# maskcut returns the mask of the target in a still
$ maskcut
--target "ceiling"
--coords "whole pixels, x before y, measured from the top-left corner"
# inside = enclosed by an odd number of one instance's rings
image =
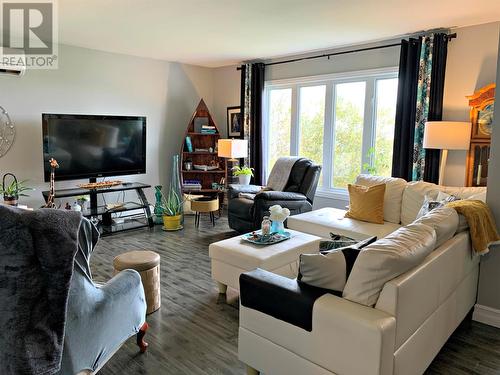
[[[432,28],[466,26],[500,20],[500,0],[494,0],[387,0],[156,0],[59,0],[59,43],[113,52],[211,67],[228,65],[247,60],[276,57],[329,48],[380,40]]]

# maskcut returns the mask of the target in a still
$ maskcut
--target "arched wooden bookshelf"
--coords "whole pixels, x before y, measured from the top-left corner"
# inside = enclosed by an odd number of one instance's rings
[[[218,157],[216,150],[217,142],[221,138],[219,130],[212,117],[203,99],[201,99],[188,124],[182,144],[181,151],[181,159],[180,168],[183,187],[186,180],[199,180],[201,184],[201,190],[192,190],[183,188],[184,193],[204,195],[219,195],[222,202],[224,193],[223,191],[212,188],[212,183],[220,183],[222,178],[226,179],[226,162],[225,158]],[[218,165],[218,169],[205,171],[195,169],[193,165],[209,165],[214,164]],[[213,134],[204,133],[199,129],[200,123],[205,122],[215,130]],[[185,169],[185,161],[192,160],[193,168],[189,171]],[[189,151],[186,140],[189,137],[193,149]],[[212,152],[208,151],[212,147]]]

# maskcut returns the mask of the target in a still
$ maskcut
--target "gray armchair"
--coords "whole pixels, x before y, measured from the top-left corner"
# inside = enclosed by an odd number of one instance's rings
[[[141,351],[145,351],[146,345],[142,339],[147,327],[145,323],[146,307],[144,292],[139,274],[133,270],[123,270],[104,285],[97,285],[93,282],[89,263],[94,247],[97,242],[99,234],[93,225],[83,217],[78,236],[79,246],[75,259],[74,270],[71,282],[68,300],[64,345],[60,375],[94,374],[104,365],[129,337],[138,334],[138,341]]]
[[[315,164],[310,160],[305,158],[301,158],[293,165],[289,179],[284,191],[262,191],[262,187],[253,185],[230,185],[228,192],[228,214],[229,226],[233,229],[241,233],[249,232],[260,228],[263,217],[269,214],[269,207],[277,204],[287,208],[291,211],[291,216],[305,212],[311,211],[321,171],[321,166]],[[240,193],[256,194],[253,199],[246,197],[240,196]]]

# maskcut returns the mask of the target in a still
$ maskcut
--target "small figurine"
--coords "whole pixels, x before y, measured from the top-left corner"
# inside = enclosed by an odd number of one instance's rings
[[[65,208],[67,210],[71,210],[71,205],[67,202],[66,201]]]

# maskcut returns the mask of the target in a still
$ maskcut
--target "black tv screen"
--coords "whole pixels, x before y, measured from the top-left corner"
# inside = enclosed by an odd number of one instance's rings
[[[49,158],[55,158],[60,166],[56,171],[56,180],[65,180],[146,173],[146,117],[85,115],[49,114],[42,114],[43,138],[44,175],[46,183],[50,178],[50,171]]]

